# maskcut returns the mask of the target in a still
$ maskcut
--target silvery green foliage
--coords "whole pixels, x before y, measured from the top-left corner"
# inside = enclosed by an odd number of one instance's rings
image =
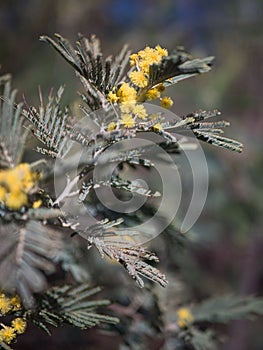
[[[126,223],[139,223],[142,218],[155,210],[151,205],[139,210],[134,214],[117,220],[106,209],[94,205],[90,197],[96,187],[112,187],[121,192],[129,192],[152,198],[159,196],[159,192],[143,187],[135,181],[123,179],[119,167],[110,180],[93,181],[88,175],[98,163],[97,154],[101,154],[100,165],[122,164],[149,170],[154,167],[152,160],[141,157],[151,150],[151,145],[104,155],[104,151],[118,141],[135,138],[142,132],[155,132],[161,139],[157,144],[167,152],[180,156],[181,146],[172,133],[191,130],[198,139],[222,148],[240,152],[243,146],[237,141],[224,137],[222,129],[230,124],[225,121],[209,121],[221,115],[218,111],[197,111],[183,116],[180,120],[164,121],[161,115],[154,121],[149,119],[141,125],[137,124],[132,128],[108,131],[106,127],[115,112],[107,98],[107,93],[127,80],[128,64],[130,52],[125,46],[116,57],[103,58],[99,40],[94,36],[88,39],[80,35],[75,46],[58,34],[54,39],[42,35],[41,40],[50,43],[76,71],[85,91],[80,95],[85,105],[80,107],[80,112],[92,118],[98,128],[97,132],[79,127],[77,117],[72,117],[69,109],[61,107],[64,87],[50,94],[45,102],[40,90],[40,105],[36,108],[24,103],[15,103],[16,91],[12,91],[9,74],[0,78],[1,89],[0,112],[0,169],[12,168],[21,162],[29,132],[41,143],[35,149],[47,160],[38,162],[33,166],[43,173],[43,178],[34,194],[29,194],[32,203],[36,200],[41,200],[41,207],[37,208],[24,206],[18,210],[11,210],[0,204],[0,287],[7,293],[17,292],[23,300],[23,309],[18,316],[22,316],[49,333],[48,325],[59,326],[66,323],[85,329],[104,323],[116,324],[118,320],[114,317],[101,314],[97,309],[109,305],[109,300],[89,300],[100,290],[99,286],[91,288],[87,281],[91,276],[93,267],[84,262],[82,256],[89,256],[91,246],[96,248],[102,258],[108,258],[120,264],[136,282],[139,287],[150,286],[147,290],[152,303],[148,309],[155,308],[157,320],[162,319],[167,343],[177,347],[190,346],[197,350],[211,350],[215,348],[215,334],[209,327],[201,328],[202,323],[225,323],[233,319],[249,318],[263,313],[262,300],[250,297],[237,297],[213,298],[189,307],[195,320],[185,329],[180,329],[174,320],[170,323],[165,318],[165,311],[152,289],[152,281],[166,288],[168,279],[154,266],[159,260],[156,254],[126,238],[136,236],[137,232],[124,230]],[[78,199],[88,207],[92,207],[95,216],[105,218],[83,230],[78,229],[78,217],[67,217],[61,208],[65,197],[56,198],[48,186],[48,180],[53,176],[52,167],[55,159],[62,158],[69,153],[74,142],[78,144],[86,151],[86,157],[73,181],[79,184]],[[182,48],[178,48],[158,63],[150,66],[147,88],[137,88],[139,102],[144,102],[145,92],[160,83],[169,86],[196,75],[210,71],[214,57],[195,59]],[[49,287],[50,275],[58,270],[58,266],[76,282],[78,286]],[[157,334],[151,320],[146,321],[139,315],[140,340]],[[126,336],[127,344],[132,349],[138,346],[136,334]],[[102,117],[92,112],[101,108],[106,112]],[[153,125],[158,121],[162,123],[162,130],[156,130]],[[143,340],[142,349],[148,344]],[[157,152],[156,159],[162,158]],[[170,339],[167,335],[172,328]],[[67,186],[64,193],[68,195]],[[176,308],[171,311],[176,314]]]

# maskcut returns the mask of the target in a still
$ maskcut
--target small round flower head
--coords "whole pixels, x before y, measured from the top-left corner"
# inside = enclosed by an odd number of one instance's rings
[[[153,89],[148,90],[146,94],[146,99],[148,100],[152,100],[156,99],[160,97],[160,93],[157,88],[153,88]]]
[[[107,131],[112,131],[116,129],[116,122],[111,122],[108,124]]]
[[[40,177],[37,173],[32,171],[28,163],[22,163],[13,168],[0,171],[0,199],[9,209],[13,210],[17,210],[24,206],[28,204],[28,194],[35,186]]]
[[[173,105],[173,102],[171,98],[169,97],[163,97],[161,100],[161,106],[168,109],[169,108]]]
[[[6,189],[2,186],[0,184],[0,202],[3,201],[4,201],[6,194]]]
[[[136,53],[130,55],[130,65],[132,66],[136,65],[136,64],[138,60],[138,54],[134,54]]]
[[[21,334],[25,332],[26,326],[26,321],[24,319],[20,318],[14,318],[16,319],[12,320],[12,324],[13,328],[17,334]]]
[[[134,102],[136,101],[131,101],[133,102],[124,102],[120,104],[120,109],[122,113],[127,114],[125,113],[130,113],[132,112],[134,108],[136,103]]]
[[[4,328],[0,330],[0,341],[4,342],[8,344],[9,344],[16,338],[16,334],[14,329],[13,328],[8,326],[4,326]]]
[[[163,92],[165,89],[165,88],[164,84],[161,83],[157,85],[156,88],[159,92]]]
[[[151,65],[156,64],[157,64],[161,61],[163,57],[168,55],[168,53],[166,49],[160,47],[158,44],[155,48],[145,47],[145,49],[139,51],[136,59],[137,66],[145,73],[149,73],[149,69]]]
[[[129,79],[130,77],[131,81],[134,85],[139,87],[142,88],[147,86],[148,80],[144,73],[141,71],[134,71],[129,74]]]
[[[159,123],[155,124],[153,127],[154,131],[161,131],[162,129],[162,125]]]
[[[136,90],[133,88],[127,83],[123,83],[120,87],[117,92],[117,96],[119,97],[119,101],[122,102],[129,102],[136,101]]]
[[[138,104],[136,105],[135,105],[132,111],[134,115],[138,118],[139,118],[143,120],[147,117],[147,113],[145,108],[142,104]]]
[[[10,302],[14,311],[17,311],[21,309],[21,302],[19,297],[17,296],[19,295],[16,295],[10,299]]]
[[[42,202],[42,200],[40,199],[35,201],[34,200],[32,207],[35,209],[39,208],[41,206]]]
[[[5,203],[7,206],[9,208],[13,210],[17,210],[21,208],[22,206],[27,205],[28,199],[26,194],[21,191],[13,191],[6,196],[6,200]]]
[[[125,126],[124,127],[130,128],[134,126],[135,125],[135,121],[133,117],[129,114],[124,114],[121,119],[121,124]]]
[[[193,315],[192,315],[191,311],[187,308],[180,308],[177,312],[177,319],[178,317],[177,323],[180,328],[184,328],[186,327],[194,321]]]
[[[0,294],[0,314],[5,315],[12,309],[12,305],[9,298],[7,298],[4,294]]]
[[[108,93],[108,100],[112,103],[117,103],[119,99],[117,95],[111,91]]]
[[[159,45],[158,44],[155,48],[155,49],[162,57],[167,56],[168,56],[168,52],[167,49],[163,48]]]

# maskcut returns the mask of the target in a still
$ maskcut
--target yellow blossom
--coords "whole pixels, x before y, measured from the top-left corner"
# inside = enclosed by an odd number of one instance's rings
[[[162,125],[159,123],[155,124],[153,127],[154,131],[158,131],[162,130]]]
[[[10,344],[12,341],[16,336],[15,330],[11,327],[7,326],[4,326],[4,328],[0,330],[0,340],[8,344]]]
[[[161,106],[165,108],[170,108],[173,104],[173,102],[171,98],[169,97],[163,97],[161,100]]]
[[[21,334],[25,332],[26,326],[26,321],[21,318],[14,318],[16,319],[12,320],[12,325],[14,330],[19,334]]]
[[[153,89],[148,90],[146,94],[147,101],[148,100],[152,100],[156,99],[160,97],[160,93],[157,88],[153,88]]]
[[[144,60],[140,60],[139,64],[138,65],[141,70],[146,74],[150,73],[149,72],[149,68],[151,64],[149,64],[149,61]]]
[[[132,66],[136,65],[136,63],[138,60],[138,55],[137,54],[133,54],[131,55],[130,56],[130,65]]]
[[[8,298],[3,294],[1,294],[0,299],[0,313],[3,315],[7,314],[12,308],[12,306],[10,302],[10,299]]]
[[[129,78],[130,78],[132,83],[137,86],[141,88],[146,87],[148,82],[148,80],[144,73],[145,72],[139,71],[134,71],[129,74]]]
[[[115,130],[116,126],[116,123],[114,122],[110,122],[108,125],[107,130],[110,131],[111,131]]]
[[[121,119],[121,124],[128,128],[130,128],[134,126],[135,125],[135,121],[133,117],[129,114],[124,114]]]
[[[2,186],[0,186],[0,201],[4,201],[6,193],[6,191],[4,187]]]
[[[27,195],[21,191],[17,192],[12,192],[9,194],[7,196],[5,203],[7,207],[13,210],[16,210],[21,208],[22,206],[27,205],[28,202]]]
[[[14,210],[20,209],[23,206],[28,204],[28,199],[27,195],[34,187],[36,183],[39,179],[40,175],[32,171],[28,163],[22,163],[13,168],[0,171],[0,199],[9,209]]]
[[[129,113],[133,111],[135,105],[135,101],[131,102],[124,102],[120,104],[120,109],[122,113]]]
[[[10,302],[12,306],[14,311],[20,310],[21,308],[21,302],[19,297],[17,296],[19,295],[16,295],[10,299]]]
[[[163,57],[168,55],[168,53],[167,49],[163,48],[159,45],[158,44],[155,48],[159,54]]]
[[[164,84],[161,83],[157,85],[156,88],[159,92],[163,92],[165,89],[165,88]]]
[[[136,90],[133,88],[127,83],[123,83],[120,88],[119,88],[117,92],[117,96],[119,97],[119,101],[121,102],[136,101]]]
[[[180,328],[184,328],[186,327],[194,321],[193,315],[192,315],[191,311],[187,308],[180,308],[177,312],[177,316],[178,318],[177,323]]]
[[[41,206],[42,202],[42,200],[40,199],[35,201],[34,200],[32,207],[35,209],[39,208]]]
[[[119,98],[118,97],[115,92],[114,94],[111,90],[108,94],[108,100],[113,103],[117,103]]]
[[[146,118],[147,114],[146,110],[144,106],[140,104],[136,104],[138,105],[135,105],[132,111],[135,116],[139,118],[144,120]]]
[[[139,57],[150,65],[154,63],[159,63],[162,57],[157,50],[154,49],[149,47],[145,47],[145,49],[138,52]]]

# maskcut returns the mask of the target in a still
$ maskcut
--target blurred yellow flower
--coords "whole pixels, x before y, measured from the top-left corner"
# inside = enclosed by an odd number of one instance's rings
[[[173,105],[173,102],[171,98],[169,97],[163,97],[161,100],[161,106],[168,109],[169,108]]]
[[[121,119],[121,124],[128,128],[130,128],[134,126],[135,125],[135,121],[133,117],[129,114],[124,114],[122,118]]]
[[[192,314],[190,310],[191,309],[185,308],[179,308],[177,312],[177,319],[178,317],[177,323],[180,328],[184,328],[186,327],[193,322],[194,319]]]

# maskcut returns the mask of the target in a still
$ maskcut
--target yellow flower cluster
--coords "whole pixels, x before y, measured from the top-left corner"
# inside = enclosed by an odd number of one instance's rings
[[[165,90],[165,86],[161,83],[154,87],[148,87],[148,82],[150,66],[155,63],[158,64],[162,59],[164,57],[168,55],[168,51],[159,45],[154,48],[146,47],[145,49],[131,55],[130,58],[130,64],[136,68],[129,74],[130,83],[126,82],[122,83],[118,89],[115,88],[108,93],[108,100],[114,104],[119,104],[122,114],[120,124],[125,127],[130,128],[135,126],[137,120],[145,120],[148,114],[143,106],[135,103],[141,101],[160,99],[162,107],[169,108],[172,106],[173,102],[170,97],[161,97],[161,93]],[[106,129],[109,131],[115,130],[117,126],[116,122],[111,122]],[[154,130],[161,130],[160,123]]]
[[[21,334],[25,332],[26,326],[26,322],[24,319],[20,318],[16,318],[12,320],[12,327],[1,324],[2,328],[0,330],[0,343],[3,342],[7,344],[9,344],[16,338],[17,334]],[[21,310],[21,302],[18,296],[8,297],[3,293],[0,293],[0,314],[1,316],[5,316],[7,314],[12,311],[16,311]]]
[[[28,163],[22,163],[17,166],[11,169],[4,170],[0,171],[0,202],[4,203],[9,209],[13,210],[17,210],[24,206],[28,204],[28,193],[33,189],[40,177],[37,173],[32,171]]]
[[[168,51],[165,49],[160,47],[158,44],[155,48],[151,48],[147,46],[144,50],[140,50],[137,54],[132,54],[130,57],[130,63],[132,66],[136,66],[138,70],[143,71],[143,72],[148,74],[150,65],[154,64],[154,63],[158,64],[162,59],[164,57],[168,55]]]
[[[18,334],[20,334],[24,333],[26,329],[26,325],[27,325],[25,320],[21,318],[16,318],[12,320],[12,327],[10,326],[2,325],[2,329],[0,331],[0,342],[5,342],[3,343],[9,344],[15,339]]]
[[[18,296],[10,297],[12,298],[7,297],[4,293],[0,293],[0,313],[2,316],[7,314],[8,312],[13,311],[17,311],[21,309],[21,304],[20,300]]]
[[[194,320],[193,316],[191,312],[188,308],[179,308],[177,312],[177,323],[180,328],[185,328],[191,324]]]

